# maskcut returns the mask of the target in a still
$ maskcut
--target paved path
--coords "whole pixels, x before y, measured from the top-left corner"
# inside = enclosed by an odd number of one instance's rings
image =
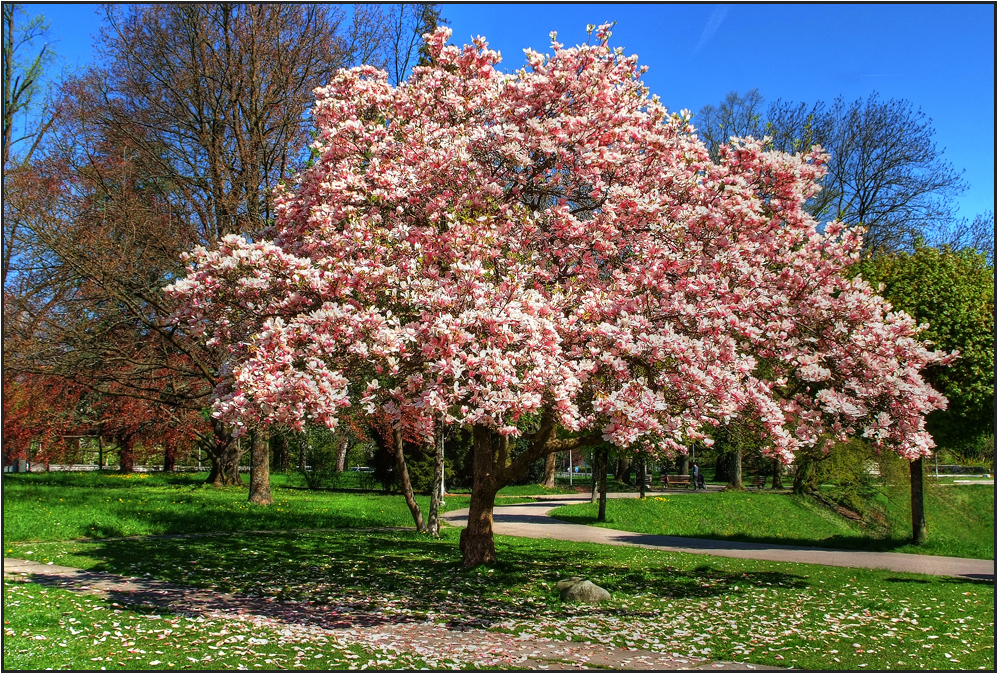
[[[392,617],[358,608],[297,602],[283,602],[268,598],[223,594],[146,578],[134,578],[18,559],[4,558],[4,576],[24,577],[34,582],[99,596],[128,606],[146,605],[191,615],[204,615],[212,619],[245,621],[275,627],[275,623],[289,628],[302,639],[319,636],[348,644],[359,644],[375,651],[386,649],[417,654],[459,663],[466,668],[500,667],[504,668],[558,670],[603,669],[644,670],[719,670],[723,671],[776,670],[781,668],[755,664],[708,660],[704,658],[629,648],[617,648],[604,644],[587,644],[526,635],[511,635],[479,629],[415,621],[406,616]]]
[[[569,541],[635,546],[669,551],[784,562],[795,562],[834,566],[880,569],[900,572],[994,580],[995,561],[911,554],[825,549],[812,547],[703,539],[635,533],[563,522],[550,517],[548,513],[555,508],[565,505],[589,502],[589,497],[560,496],[544,498],[538,502],[496,507],[494,513],[494,530],[496,534],[534,538],[550,538]],[[446,512],[441,518],[453,526],[466,526],[468,509]],[[608,494],[616,498],[634,498],[636,494]],[[695,497],[694,492],[688,492],[689,497]]]

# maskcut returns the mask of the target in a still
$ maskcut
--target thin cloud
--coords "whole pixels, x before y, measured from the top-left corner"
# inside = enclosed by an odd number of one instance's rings
[[[728,6],[722,6],[714,9],[706,25],[703,30],[699,40],[695,48],[694,53],[696,53],[707,43],[723,22],[728,12]]]

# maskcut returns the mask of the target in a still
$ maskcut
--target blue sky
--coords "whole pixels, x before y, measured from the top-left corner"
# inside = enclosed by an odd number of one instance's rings
[[[720,102],[728,92],[758,88],[766,100],[829,101],[842,94],[849,101],[878,92],[882,98],[906,98],[933,120],[937,145],[970,185],[959,201],[961,217],[995,209],[995,6],[991,4],[581,4],[564,3],[508,5],[467,3],[445,5],[443,13],[454,32],[452,41],[460,44],[479,34],[504,55],[504,63],[510,70],[522,66],[524,47],[549,52],[549,31],[558,31],[559,41],[571,45],[586,41],[585,25],[616,21],[612,42],[650,67],[644,80],[671,110],[697,110],[705,104]],[[26,7],[29,13],[43,12],[51,22],[50,38],[70,69],[87,65],[92,59],[92,37],[101,25],[93,4],[39,4]]]

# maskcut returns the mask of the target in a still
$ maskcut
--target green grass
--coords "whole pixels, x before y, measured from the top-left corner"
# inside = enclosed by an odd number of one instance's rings
[[[203,485],[204,475],[108,474],[52,474],[7,476],[3,477],[4,541],[68,540],[86,537],[103,538],[124,536],[314,528],[371,527],[411,527],[412,518],[402,496],[279,488],[279,478],[272,489],[274,505],[263,507],[248,503],[246,488],[236,487],[219,489]],[[467,507],[470,498],[464,496],[448,496],[444,511]],[[429,496],[416,496],[425,517],[429,507]],[[503,499],[508,503],[524,499]]]
[[[395,667],[416,668],[427,665],[421,658],[362,648],[340,640],[305,638],[300,633],[291,637],[280,630],[246,621],[216,619],[136,608],[129,608],[102,598],[24,582],[4,582],[5,626],[3,666],[5,670],[33,670],[50,669],[91,670],[237,669],[254,664],[265,668],[356,669],[362,666],[378,667],[390,663]]]
[[[548,489],[538,484],[518,485],[508,485],[499,490],[498,497],[520,496],[555,495],[574,494],[578,493],[576,489],[568,487],[566,480],[564,485],[558,484],[553,488]],[[467,487],[458,487],[448,490],[448,493],[461,494],[471,494],[471,489]]]
[[[555,509],[550,515],[565,521],[641,533],[756,542],[994,559],[995,525],[995,488],[988,486],[958,486],[927,489],[926,515],[929,528],[929,542],[923,546],[911,546],[908,490],[884,488],[879,498],[890,519],[884,528],[864,527],[823,507],[810,499],[789,494],[766,492],[719,492],[671,495],[653,494],[643,501],[635,499],[610,499],[607,503],[607,522],[596,523],[597,504],[584,503]]]
[[[386,620],[430,620],[457,628],[484,627],[503,632],[639,648],[688,656],[812,669],[985,669],[994,669],[994,583],[812,565],[715,558],[626,547],[497,537],[498,564],[467,571],[461,568],[456,529],[446,529],[440,541],[402,531],[337,531],[270,534],[236,533],[226,537],[60,543],[16,544],[17,552],[80,568],[156,578],[242,595],[277,598],[296,611],[332,603],[340,616],[374,615]],[[4,668],[81,667],[97,656],[108,669],[140,669],[162,640],[145,642],[121,632],[147,653],[123,653],[121,639],[92,643],[110,629],[109,610],[122,609],[113,619],[125,626],[125,610],[97,599],[76,599],[51,587],[43,598],[37,586],[6,586]],[[558,578],[580,574],[613,592],[613,600],[599,607],[563,604],[554,586]],[[221,637],[196,632],[166,655],[178,666],[229,667],[234,660],[192,663],[179,660],[186,649],[199,660]],[[274,649],[246,649],[238,654],[249,667],[265,656],[285,666],[293,659],[289,649],[278,655],[272,632],[260,632]],[[345,654],[322,651],[321,667],[335,668]],[[239,633],[221,622],[210,628],[213,633]],[[128,625],[143,624],[131,612]],[[179,622],[179,616],[162,616],[162,621]],[[83,631],[85,637],[69,634],[69,628]],[[165,622],[148,622],[158,630]]]

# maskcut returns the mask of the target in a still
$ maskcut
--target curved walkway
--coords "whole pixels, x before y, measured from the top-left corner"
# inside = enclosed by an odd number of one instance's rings
[[[891,570],[897,572],[959,577],[994,581],[995,561],[988,560],[883,552],[873,552],[681,537],[636,533],[568,523],[550,517],[548,513],[559,506],[589,502],[589,496],[544,497],[537,502],[495,507],[494,513],[494,530],[496,534],[532,538],[550,538],[569,541],[635,546],[668,551],[783,562],[793,562],[833,566]],[[468,509],[461,509],[442,514],[442,519],[452,525],[462,527],[467,523]],[[608,494],[616,498],[635,498],[634,494]]]

